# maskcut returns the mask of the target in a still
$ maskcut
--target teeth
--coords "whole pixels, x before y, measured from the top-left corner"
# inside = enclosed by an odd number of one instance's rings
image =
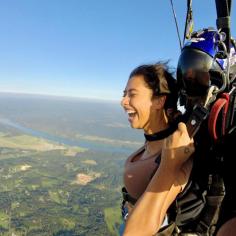
[[[135,114],[137,112],[133,111],[126,111],[127,114]]]

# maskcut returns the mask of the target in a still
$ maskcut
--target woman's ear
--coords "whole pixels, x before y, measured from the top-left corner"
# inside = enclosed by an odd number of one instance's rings
[[[153,98],[153,107],[156,109],[160,109],[164,108],[165,102],[166,100],[166,96],[164,95],[160,96],[158,96]]]

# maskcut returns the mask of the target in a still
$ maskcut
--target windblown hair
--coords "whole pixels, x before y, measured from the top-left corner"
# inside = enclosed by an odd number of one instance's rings
[[[171,123],[172,117],[169,116],[173,116],[177,112],[178,92],[177,82],[173,75],[173,73],[168,65],[168,62],[158,62],[154,64],[148,64],[139,66],[132,71],[129,77],[129,79],[132,77],[142,75],[149,89],[150,88],[153,92],[153,96],[156,97],[154,96],[166,95],[166,99],[164,107],[164,108],[169,119]],[[169,92],[165,92],[161,91],[160,82],[163,78],[166,80],[168,87]]]

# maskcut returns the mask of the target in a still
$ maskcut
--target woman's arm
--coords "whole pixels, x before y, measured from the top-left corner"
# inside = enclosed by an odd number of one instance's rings
[[[193,144],[188,135],[185,124],[180,123],[177,131],[165,140],[162,153],[161,163],[157,171],[150,182],[146,190],[135,206],[128,218],[123,236],[150,236],[155,234],[159,229],[164,219],[167,210],[170,205],[175,199],[178,194],[181,190],[181,187],[188,179],[190,171],[185,170],[190,167],[192,162],[189,158],[194,150]]]

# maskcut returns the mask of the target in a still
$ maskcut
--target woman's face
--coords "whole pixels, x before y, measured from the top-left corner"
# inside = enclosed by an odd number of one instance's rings
[[[125,89],[123,98],[121,104],[128,116],[128,120],[132,128],[143,129],[147,131],[157,125],[157,111],[156,100],[158,99],[152,99],[153,93],[151,89],[147,85],[142,75],[138,76],[134,76],[129,79]]]

